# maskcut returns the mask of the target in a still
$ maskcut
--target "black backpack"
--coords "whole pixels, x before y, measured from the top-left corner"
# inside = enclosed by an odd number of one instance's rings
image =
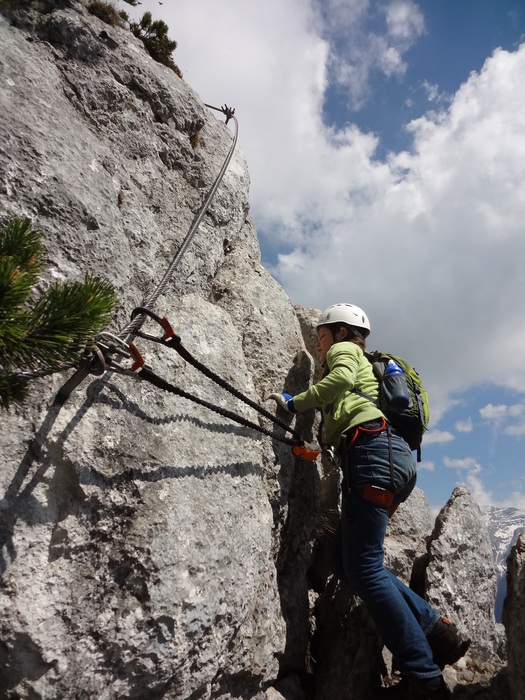
[[[366,394],[354,388],[353,391],[376,404],[383,413],[390,424],[408,444],[412,450],[417,450],[417,460],[421,462],[421,442],[429,421],[429,406],[427,393],[424,389],[418,373],[406,360],[390,354],[376,351],[371,353],[365,352],[365,356],[372,365],[374,373],[379,382],[379,399],[376,401]],[[383,375],[390,359],[394,361],[403,371],[402,375],[395,375],[397,379],[405,382],[408,393],[408,404],[401,408],[397,406],[383,386]]]

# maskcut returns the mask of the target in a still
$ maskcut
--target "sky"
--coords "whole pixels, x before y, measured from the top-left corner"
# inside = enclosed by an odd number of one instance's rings
[[[147,11],[168,24],[170,37],[178,44],[173,56],[186,81],[207,104],[234,106],[239,125],[239,146],[246,157],[251,178],[250,205],[260,243],[263,263],[296,305],[321,309],[339,301],[356,304],[365,310],[373,326],[368,346],[405,357],[417,368],[430,397],[431,421],[424,442],[418,482],[434,509],[444,505],[456,485],[466,484],[480,505],[525,508],[525,1],[521,0],[315,0],[144,0],[135,10],[122,0],[113,1],[135,18]]]

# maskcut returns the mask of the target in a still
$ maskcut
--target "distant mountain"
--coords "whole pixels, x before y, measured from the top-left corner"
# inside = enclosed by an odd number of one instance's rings
[[[525,511],[514,508],[500,508],[492,506],[485,506],[482,510],[487,526],[492,546],[494,558],[494,563],[498,584],[495,606],[495,616],[497,622],[501,622],[503,603],[506,593],[507,558],[520,533],[525,529]]]

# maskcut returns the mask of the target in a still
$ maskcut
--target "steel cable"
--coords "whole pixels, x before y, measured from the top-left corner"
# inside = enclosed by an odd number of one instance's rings
[[[158,286],[141,306],[150,310],[166,288],[173,275],[174,271],[192,240],[222,180],[233,155],[236,146],[238,134],[238,123],[234,114],[235,110],[225,106],[219,108],[206,104],[205,106],[225,114],[227,124],[230,119],[233,119],[235,126],[232,144],[221,168],[200,209],[177,252],[173,258]],[[137,331],[142,325],[146,316],[142,314],[132,319],[118,334],[121,338],[126,338],[128,342],[132,341]]]

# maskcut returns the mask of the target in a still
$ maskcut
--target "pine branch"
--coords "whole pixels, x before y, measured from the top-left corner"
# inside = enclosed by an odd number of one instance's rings
[[[117,300],[115,290],[110,283],[87,273],[84,282],[58,283],[53,285],[36,299],[33,288],[38,279],[38,273],[42,268],[42,254],[41,233],[32,229],[29,221],[14,220],[0,231],[0,407],[6,407],[15,402],[20,402],[26,394],[27,378],[20,376],[19,372],[30,371],[42,375],[52,373],[80,362],[93,345],[96,337],[108,324]]]
[[[43,294],[34,309],[32,317],[32,331],[27,341],[53,351],[61,361],[73,362],[77,361],[86,348],[93,344],[96,335],[108,325],[117,298],[111,284],[96,277],[86,275],[84,283],[56,284]]]
[[[4,227],[0,234],[0,325],[9,322],[20,310],[29,298],[32,286],[37,282],[42,268],[42,262],[43,248],[41,242],[41,233],[32,229],[30,220],[15,218]]]
[[[4,256],[0,261],[0,324],[8,322],[19,314],[23,309],[30,296],[33,285],[38,280],[38,276],[21,268],[15,260],[11,257]]]
[[[93,343],[97,334],[108,325],[116,300],[116,296],[112,286],[99,278],[86,275],[85,283],[57,283],[43,293],[32,310],[17,316],[16,322],[3,329],[5,333],[0,333],[0,362],[5,368],[34,369],[58,369],[65,363],[77,363]]]
[[[25,400],[28,392],[28,380],[14,373],[4,373],[0,371],[0,409],[7,409],[10,405],[15,403],[20,404]]]
[[[11,221],[2,229],[0,237],[0,261],[5,257],[10,257],[16,262],[18,266],[28,271],[33,270],[35,274],[40,273],[42,266],[43,247],[41,241],[42,233],[33,229],[29,219],[22,219],[16,218]]]

